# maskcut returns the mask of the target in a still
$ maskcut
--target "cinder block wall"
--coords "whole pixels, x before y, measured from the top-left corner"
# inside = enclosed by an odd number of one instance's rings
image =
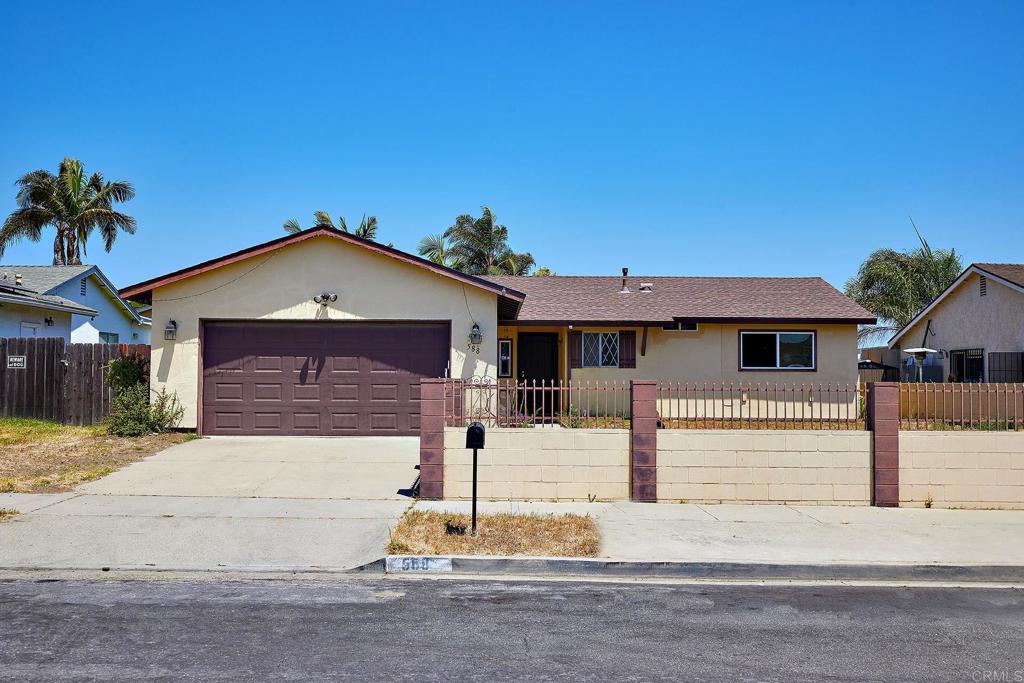
[[[900,435],[900,506],[923,506],[929,502],[933,507],[964,508],[1024,509],[1024,433],[965,432],[923,432],[903,431]]]
[[[700,430],[667,429],[658,431],[657,492],[659,502],[827,504],[831,505],[870,505],[871,457],[870,433],[865,431]]]
[[[593,496],[602,501],[629,500],[630,492],[629,460],[630,456],[630,433],[628,429],[607,429],[487,428],[486,448],[478,453],[478,496],[483,499],[584,501]],[[471,497],[472,465],[472,451],[465,449],[465,428],[445,428],[444,497],[448,499],[465,499]]]

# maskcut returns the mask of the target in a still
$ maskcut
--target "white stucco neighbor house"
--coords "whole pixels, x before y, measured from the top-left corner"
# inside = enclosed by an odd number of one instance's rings
[[[0,337],[22,337],[33,336],[62,337],[70,343],[116,343],[149,344],[151,322],[118,295],[117,289],[96,265],[61,266],[0,265]]]

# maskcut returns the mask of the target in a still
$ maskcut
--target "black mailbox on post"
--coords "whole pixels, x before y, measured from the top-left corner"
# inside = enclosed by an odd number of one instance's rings
[[[471,423],[468,427],[466,435],[466,449],[483,449],[485,441],[485,429],[483,423],[476,421]]]

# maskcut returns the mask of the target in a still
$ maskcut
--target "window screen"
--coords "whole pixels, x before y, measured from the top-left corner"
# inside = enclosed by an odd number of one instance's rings
[[[813,333],[779,333],[779,344],[780,368],[797,368],[804,369],[813,367]]]

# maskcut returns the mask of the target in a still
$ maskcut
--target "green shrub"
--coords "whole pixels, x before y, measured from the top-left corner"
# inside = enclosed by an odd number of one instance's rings
[[[137,354],[128,355],[110,361],[107,365],[106,383],[111,387],[116,395],[127,389],[147,383],[146,369],[146,360]]]
[[[175,392],[167,392],[165,388],[158,392],[154,392],[154,398],[151,405],[150,416],[150,426],[152,431],[163,432],[176,427],[180,422],[184,413],[184,409],[178,400]]]
[[[150,428],[151,412],[146,387],[142,383],[123,388],[117,392],[112,405],[112,409],[108,424],[108,432],[113,435],[135,437],[144,435],[154,431]]]
[[[107,424],[108,433],[119,436],[134,437],[166,431],[176,426],[182,418],[184,411],[174,392],[168,392],[164,389],[154,394],[156,398],[150,403],[147,387],[143,384],[136,384],[122,389],[115,397],[112,406],[112,412]]]

